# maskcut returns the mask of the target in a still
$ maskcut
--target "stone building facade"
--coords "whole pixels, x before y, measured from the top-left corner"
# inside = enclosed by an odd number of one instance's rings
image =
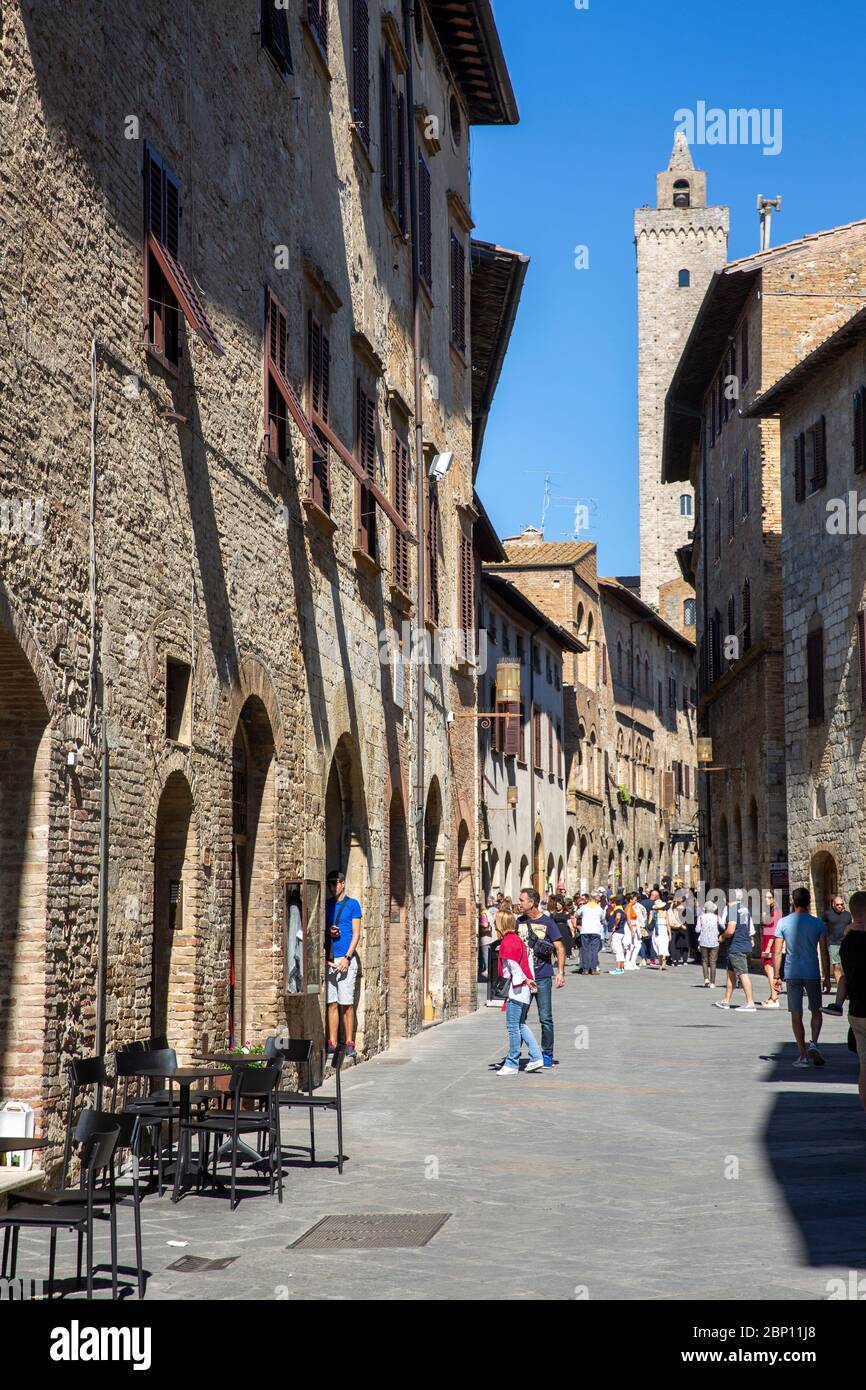
[[[479,681],[479,705],[494,716],[489,728],[480,726],[482,853],[482,888],[485,896],[500,891],[514,900],[522,887],[533,886],[540,891],[566,883],[567,842],[564,655],[577,653],[579,640],[556,625],[529,601],[514,584],[488,569],[482,580],[482,626],[486,635],[486,673]],[[503,668],[518,676],[512,699],[501,699]]]
[[[487,4],[401,6],[386,0],[161,7],[158,27],[140,6],[122,3],[97,27],[90,6],[24,3],[4,15],[2,34],[3,245],[0,298],[9,339],[1,360],[0,737],[4,845],[0,926],[2,1092],[34,1103],[56,1139],[68,1057],[165,1033],[182,1057],[288,1025],[290,1034],[323,1040],[323,906],[327,868],[343,867],[364,911],[359,1046],[371,1053],[395,1036],[474,1005],[478,756],[470,721],[448,720],[450,711],[475,708],[475,660],[457,636],[473,628],[472,350],[468,144],[472,123],[513,123],[517,112]],[[434,483],[430,465],[453,455]],[[420,564],[427,598],[418,610]]]
[[[674,368],[688,337],[710,279],[727,259],[729,211],[726,207],[707,205],[707,173],[695,169],[686,138],[678,131],[667,168],[657,175],[656,206],[635,209],[634,234],[637,261],[640,542],[641,598],[658,609],[660,589],[669,581],[682,581],[676,563],[676,551],[687,542],[694,523],[692,487],[687,483],[672,485],[662,480],[661,457],[665,398]]]
[[[824,910],[837,890],[846,898],[863,885],[866,868],[866,827],[862,811],[866,793],[866,553],[862,539],[866,531],[866,311],[861,310],[757,398],[748,411],[750,418],[774,421],[780,430],[782,530],[781,552],[785,681],[785,734],[788,846],[791,886],[808,885],[816,911]]]
[[[692,878],[697,870],[695,843],[694,644],[636,595],[637,580],[626,583],[597,576],[596,546],[588,542],[546,542],[538,529],[529,526],[522,534],[503,541],[509,562],[489,567],[515,585],[556,624],[578,640],[580,649],[564,656],[567,787],[566,886],[571,893],[598,887],[626,888],[676,876]],[[631,677],[640,657],[640,681]]]
[[[663,471],[667,483],[691,483],[697,494],[696,536],[686,565],[696,584],[700,671],[700,733],[712,739],[712,766],[702,777],[701,809],[708,878],[716,887],[744,886],[753,892],[788,887],[784,701],[785,686],[782,569],[782,497],[778,421],[751,418],[751,402],[857,310],[856,296],[863,283],[866,225],[861,223],[808,237],[730,264],[713,278],[671,385],[667,403]]]

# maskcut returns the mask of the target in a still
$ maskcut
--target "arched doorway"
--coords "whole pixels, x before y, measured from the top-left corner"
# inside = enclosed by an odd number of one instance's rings
[[[193,800],[189,785],[183,773],[175,771],[167,779],[160,798],[156,819],[154,853],[151,1024],[152,1036],[165,1035],[186,1064],[192,1059],[196,1040],[196,1018],[189,1005],[197,1000],[196,977],[199,854]]]
[[[555,889],[556,884],[555,879],[555,863],[553,853],[548,854],[545,877],[545,888],[550,888]]]
[[[727,896],[731,888],[728,833],[728,825],[726,817],[723,813],[719,820],[717,836],[716,857],[718,872],[718,882],[717,886]]]
[[[274,967],[277,926],[275,833],[274,738],[266,708],[258,696],[249,697],[242,708],[232,744],[232,804],[233,832],[229,1010],[228,1033],[234,1046],[260,1037],[274,1028],[281,998],[281,982]]]
[[[438,781],[434,778],[428,791],[424,825],[424,905],[422,969],[422,1006],[424,1022],[431,1022],[444,1016],[444,937],[445,851],[442,818],[442,802]]]
[[[574,894],[579,889],[579,868],[578,861],[577,840],[574,829],[570,828],[567,835],[566,852],[566,887],[569,894]]]
[[[535,833],[533,852],[533,876],[532,881],[534,887],[539,893],[543,892],[545,867],[543,834],[540,828]]]
[[[379,962],[381,947],[381,923],[369,910],[370,882],[366,802],[359,753],[353,737],[343,733],[335,746],[329,770],[325,795],[325,824],[326,874],[335,869],[344,875],[347,895],[359,901],[362,913],[362,932],[358,952],[361,970],[358,986],[356,1047],[363,1052],[365,1017],[364,960]]]
[[[466,821],[461,821],[457,828],[456,960],[457,970],[457,1008],[463,1009],[468,1007],[477,983],[479,953],[479,913],[476,898],[469,830]]]
[[[3,837],[0,846],[0,1097],[24,1100],[41,1111],[44,1059],[46,1054],[45,963],[51,731],[48,709],[34,671],[13,632],[0,628],[0,808],[3,820]]]
[[[832,899],[838,891],[838,871],[835,857],[829,851],[820,851],[813,855],[810,869],[812,900],[812,912],[819,916],[830,907]]]
[[[557,863],[555,888],[556,892],[565,891],[564,858],[560,855]]]
[[[503,882],[503,891],[506,897],[513,898],[513,885],[512,862],[510,852],[506,852],[504,863]]]
[[[531,886],[529,864],[528,857],[524,855],[521,859],[520,863],[519,884],[520,889]]]
[[[393,1038],[405,1036],[408,1030],[408,960],[409,954],[407,905],[408,891],[408,847],[404,804],[401,792],[396,788],[392,794],[389,810],[389,899],[387,967],[388,971],[388,1022],[389,1036]]]

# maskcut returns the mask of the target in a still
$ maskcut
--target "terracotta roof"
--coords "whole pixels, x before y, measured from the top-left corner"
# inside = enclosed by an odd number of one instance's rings
[[[504,538],[503,543],[510,565],[542,566],[572,566],[595,547],[593,542],[523,542],[516,538]]]
[[[866,226],[866,219],[859,219],[848,223],[805,235],[791,241],[727,263],[722,269],[722,273],[746,269],[752,266],[759,268],[771,260],[797,250],[810,243],[859,227]]]
[[[471,247],[471,298],[473,477],[477,474],[486,426],[513,329],[521,294],[529,263],[528,257],[490,243],[473,240]]]
[[[639,598],[632,590],[625,587],[617,578],[599,576],[598,581],[600,589],[605,589],[615,594],[627,606],[666,636],[672,638],[691,651],[695,651],[695,643],[661,617],[656,610]]]
[[[827,337],[796,365],[753,401],[752,405],[742,413],[745,417],[752,418],[777,414],[784,405],[806,380],[826,366],[838,359],[847,350],[866,336],[866,308],[863,308]]]

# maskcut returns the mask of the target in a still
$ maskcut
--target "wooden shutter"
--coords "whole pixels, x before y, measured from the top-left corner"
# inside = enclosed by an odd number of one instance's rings
[[[308,316],[308,386],[310,413],[315,428],[317,422],[328,423],[329,415],[330,356],[328,335],[311,310]],[[317,429],[318,447],[311,446],[310,486],[312,499],[326,512],[330,511],[329,449],[326,439]]]
[[[363,143],[368,147],[370,143],[370,103],[369,44],[369,12],[367,0],[353,0],[352,19],[353,61],[353,119]]]
[[[430,171],[422,154],[419,150],[418,161],[418,211],[419,233],[419,257],[421,277],[428,289],[432,289],[432,187]]]
[[[535,769],[541,769],[542,765],[542,751],[541,712],[536,709],[533,712],[533,764]]]
[[[745,449],[742,454],[741,469],[741,511],[743,518],[749,516],[750,502],[749,450]]]
[[[824,719],[824,655],[823,628],[818,628],[808,634],[807,641],[808,716],[810,723],[821,723]]]
[[[148,202],[147,215],[148,228],[158,243],[175,258],[179,255],[179,231],[180,201],[179,182],[167,165],[152,151],[148,149],[146,186]]]
[[[395,431],[393,438],[393,497],[395,509],[402,520],[408,522],[409,506],[409,448]],[[405,533],[395,527],[393,537],[393,559],[394,565],[393,582],[407,595],[410,587],[410,571],[409,544]]]
[[[280,73],[283,77],[293,72],[289,35],[288,18],[285,8],[275,5],[275,0],[261,0],[261,9],[260,30],[262,46],[269,55]]]
[[[866,387],[861,387],[854,393],[853,400],[854,430],[854,459],[853,464],[855,473],[866,471]]]
[[[453,344],[462,352],[466,350],[465,277],[465,248],[461,238],[452,232],[451,240],[451,339]]]
[[[518,702],[503,702],[501,707],[505,714],[505,719],[501,721],[504,725],[503,748],[506,756],[515,757],[522,757],[522,705]]]
[[[427,548],[427,618],[438,625],[440,614],[439,569],[440,517],[438,495],[434,486],[427,481],[428,518],[426,542]]]
[[[862,707],[866,708],[866,613],[861,609],[857,615],[858,662],[860,682],[860,702]]]
[[[794,439],[794,466],[795,500],[802,503],[806,497],[805,434],[801,432]]]
[[[393,97],[393,61],[390,47],[386,45],[380,66],[380,105],[381,143],[383,164],[382,173],[382,192],[386,205],[393,207],[395,200],[396,185],[395,170],[395,132],[394,127],[395,111]]]
[[[556,729],[557,749],[557,776],[561,781],[563,773],[563,755],[561,722],[557,721]]]
[[[406,154],[407,133],[406,128],[406,110],[404,93],[400,92],[396,98],[397,154],[396,176],[397,180],[397,218],[401,231],[406,232],[408,224],[408,217],[406,191],[406,175],[407,171]]]
[[[602,644],[601,652],[602,654],[602,683],[606,686],[608,682],[608,674],[607,651],[606,644]]]
[[[734,476],[731,472],[728,477],[727,483],[728,539],[733,539],[735,532],[735,481]]]
[[[688,800],[690,797],[690,768],[688,764],[683,764],[684,790],[684,795]]]
[[[376,403],[358,382],[356,392],[356,458],[371,483],[376,483]],[[357,480],[357,547],[366,554],[375,558],[377,530],[375,502],[369,489]]]
[[[328,41],[328,6],[329,0],[307,0],[307,13],[309,26],[324,52],[327,53]]]
[[[552,716],[548,713],[548,772],[552,775],[554,771],[554,722]]]
[[[459,595],[460,617],[460,627],[466,636],[466,643],[464,649],[465,655],[468,660],[470,653],[469,641],[474,628],[474,557],[472,539],[461,531],[460,540],[460,591]]]
[[[751,646],[751,590],[750,581],[747,577],[743,584],[742,597],[743,638],[742,642],[743,652],[748,651]]]
[[[749,343],[748,320],[744,320],[741,329],[740,353],[741,363],[741,381],[744,385],[748,380],[749,374]]]
[[[813,450],[813,470],[811,482],[812,491],[816,491],[825,486],[827,479],[826,426],[826,418],[821,415],[812,428]]]
[[[526,762],[525,733],[525,723],[526,717],[525,704],[521,700],[519,708],[519,744],[517,756],[520,762]]]

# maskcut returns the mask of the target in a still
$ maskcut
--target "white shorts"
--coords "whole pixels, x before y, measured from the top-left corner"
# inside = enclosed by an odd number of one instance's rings
[[[630,942],[622,933],[615,932],[613,936],[612,943],[613,949],[615,956],[618,961],[624,959]]]
[[[349,962],[347,970],[343,975],[330,963],[327,970],[327,1003],[332,1004],[338,1004],[342,1006],[352,1006],[355,1002],[356,983],[358,974],[358,956],[353,956]]]

